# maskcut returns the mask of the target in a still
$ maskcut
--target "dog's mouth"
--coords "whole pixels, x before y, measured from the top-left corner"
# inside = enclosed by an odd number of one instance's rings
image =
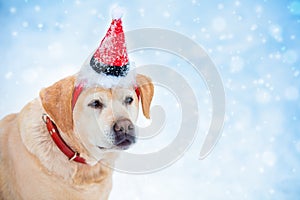
[[[123,136],[122,138],[116,138],[115,143],[115,145],[116,147],[121,149],[124,150],[128,149],[130,146],[136,142],[136,138],[134,136],[130,135],[125,135],[127,136]]]
[[[111,147],[96,146],[101,150],[109,150],[113,149],[120,150],[126,150],[136,142],[136,137],[131,135],[127,135],[122,137],[117,137],[115,140],[114,145]]]

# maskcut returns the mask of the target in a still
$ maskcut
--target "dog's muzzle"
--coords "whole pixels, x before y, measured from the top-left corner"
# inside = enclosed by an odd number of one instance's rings
[[[114,145],[122,149],[127,149],[133,144],[136,142],[135,129],[135,127],[132,122],[128,119],[118,119],[113,126],[114,138]]]

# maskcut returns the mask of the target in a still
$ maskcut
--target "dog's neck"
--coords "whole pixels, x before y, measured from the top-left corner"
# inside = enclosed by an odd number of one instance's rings
[[[116,157],[115,153],[110,153],[113,155],[107,155],[108,160],[104,158],[103,161],[99,162],[92,166],[88,164],[83,164],[68,160],[65,155],[61,152],[53,141],[41,117],[43,112],[43,108],[39,99],[35,99],[25,107],[20,113],[19,122],[20,132],[22,140],[26,147],[28,151],[37,157],[39,163],[44,170],[45,168],[45,172],[58,177],[71,184],[77,185],[98,183],[102,181],[106,178],[111,176],[112,170],[106,164],[112,165]],[[62,137],[67,140],[66,136],[61,132]],[[104,162],[110,162],[105,164]],[[89,161],[93,162],[92,160]]]

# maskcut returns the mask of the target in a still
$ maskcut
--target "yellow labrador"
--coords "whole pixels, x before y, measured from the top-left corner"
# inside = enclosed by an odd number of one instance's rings
[[[119,150],[126,149],[135,142],[135,132],[134,126],[138,113],[139,98],[133,87],[117,87],[110,89],[106,89],[99,87],[84,89],[80,94],[73,109],[72,106],[72,98],[76,76],[72,76],[61,80],[40,92],[40,96],[25,106],[20,113],[8,115],[0,121],[0,199],[21,200],[19,199],[31,200],[88,199],[107,199],[112,186],[112,169],[107,166],[113,164]],[[137,74],[136,80],[144,115],[149,119],[149,109],[154,90],[153,84],[147,76]],[[53,122],[52,127],[56,127],[63,141],[83,159],[84,163],[77,162],[72,158],[68,158],[59,148],[49,133],[47,120]]]

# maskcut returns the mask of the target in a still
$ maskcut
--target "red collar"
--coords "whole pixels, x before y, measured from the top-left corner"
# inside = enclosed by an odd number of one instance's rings
[[[84,158],[79,156],[81,155],[77,152],[73,150],[68,146],[59,133],[59,132],[54,122],[50,119],[48,115],[44,114],[42,117],[42,118],[46,125],[48,131],[50,135],[54,142],[61,151],[67,156],[70,161],[75,161],[81,163],[86,164],[86,162]]]

